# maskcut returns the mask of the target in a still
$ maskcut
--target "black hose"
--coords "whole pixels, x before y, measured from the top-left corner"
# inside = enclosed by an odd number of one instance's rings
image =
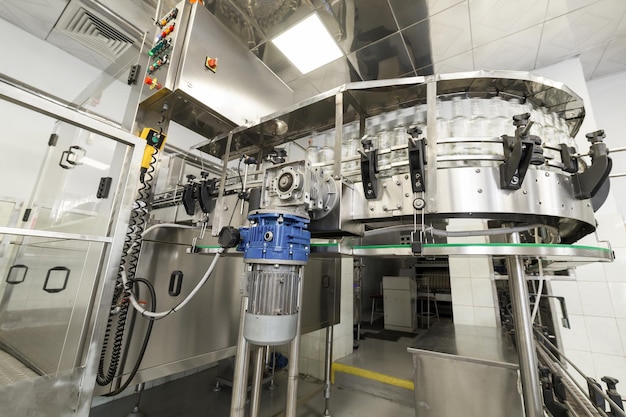
[[[120,360],[129,307],[128,299],[131,291],[130,284],[134,278],[139,258],[141,237],[143,231],[145,227],[148,210],[148,201],[152,187],[153,174],[157,160],[158,149],[155,148],[149,168],[141,178],[142,187],[138,190],[139,197],[136,201],[130,216],[129,224],[125,238],[120,266],[117,275],[116,286],[106,327],[96,378],[97,385],[106,386],[112,382],[117,372]],[[105,363],[115,314],[119,314],[113,338],[110,361],[105,373]],[[127,272],[129,280],[129,287],[123,285],[121,275],[125,264],[128,264]]]
[[[125,382],[116,390],[103,395],[108,397],[117,395],[126,389],[136,375],[146,352],[154,324],[154,320],[149,320],[143,342],[134,366]],[[133,282],[142,283],[148,288],[150,295],[150,312],[156,312],[156,295],[154,287],[148,280],[141,278],[136,278]]]

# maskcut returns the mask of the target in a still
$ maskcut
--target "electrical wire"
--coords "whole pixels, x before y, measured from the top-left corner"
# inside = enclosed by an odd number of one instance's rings
[[[147,310],[140,305],[132,292],[130,292],[129,297],[130,304],[144,317],[153,320],[161,319],[180,310],[190,301],[208,280],[213,272],[222,253],[224,252],[224,248],[219,248],[209,267],[200,281],[183,300],[170,310],[159,312],[152,312]],[[124,270],[122,272],[122,279],[125,285],[128,285],[129,281]]]
[[[144,357],[151,335],[152,330],[154,325],[154,321],[149,320],[142,344],[136,362],[124,383],[118,389],[103,395],[108,397],[117,395],[124,391],[130,384],[137,373]],[[150,311],[156,311],[156,292],[151,282],[142,278],[135,278],[134,282],[145,284],[150,294]]]
[[[197,227],[195,226],[184,225],[173,223],[160,223],[149,227],[142,232],[140,236],[144,237],[150,232],[156,229],[163,228],[167,228],[188,229],[194,229]]]
[[[131,293],[128,283],[123,281],[123,276],[133,278],[137,267],[140,249],[139,242],[146,222],[147,208],[147,203],[152,187],[152,183],[159,150],[155,148],[148,170],[142,173],[140,180],[142,185],[138,191],[139,197],[135,200],[131,213],[122,251],[122,260],[119,267],[110,311],[105,330],[96,378],[97,385],[105,386],[111,383],[115,377],[120,362],[122,347],[128,314],[128,299]],[[110,342],[114,319],[117,314],[117,318],[109,362],[105,372],[105,364]],[[128,276],[126,270],[125,263],[128,263]]]

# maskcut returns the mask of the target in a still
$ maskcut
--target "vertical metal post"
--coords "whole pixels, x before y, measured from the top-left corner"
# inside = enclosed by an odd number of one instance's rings
[[[333,347],[333,325],[327,327],[326,332],[326,341],[325,364],[324,386],[325,410],[323,416],[331,416],[329,408],[330,404],[331,378],[332,355]]]
[[[439,133],[437,129],[437,79],[433,77],[427,81],[427,127],[426,138],[428,142],[426,149],[427,158],[426,179],[426,195],[427,201],[426,208],[429,213],[433,213],[438,212],[437,189],[437,142],[439,137]]]
[[[231,410],[230,417],[244,417],[245,411],[245,403],[247,391],[247,377],[249,357],[249,345],[244,336],[244,320],[248,302],[248,296],[242,296],[240,315],[240,325],[238,335],[237,351],[236,352],[231,404]]]
[[[524,274],[524,268],[522,258],[518,256],[507,256],[507,263],[511,301],[514,317],[516,339],[522,385],[523,398],[526,417],[543,417],[543,405],[541,389],[539,382],[538,364],[533,335],[528,289]],[[514,233],[509,236],[509,243],[520,243],[519,233]]]
[[[335,130],[334,157],[333,172],[334,178],[338,179],[341,174],[342,140],[343,142],[343,92],[338,92],[335,97]]]
[[[260,346],[256,348],[256,354],[254,364],[254,368],[252,386],[251,394],[250,413],[250,417],[257,417],[259,412],[260,404],[260,396],[262,384],[262,380],[264,361],[264,347]]]
[[[299,354],[301,330],[301,311],[303,292],[303,281],[304,267],[301,267],[299,273],[299,283],[297,300],[298,310],[298,314],[296,332],[294,339],[290,343],[290,362],[288,366],[287,394],[285,412],[285,417],[296,417],[297,405],[297,394],[299,371]]]

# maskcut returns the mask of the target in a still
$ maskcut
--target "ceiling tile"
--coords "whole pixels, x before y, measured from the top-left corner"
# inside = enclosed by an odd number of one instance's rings
[[[387,1],[373,0],[355,0],[350,2],[339,1],[332,6],[332,10],[337,14],[342,13],[340,8],[345,7],[344,15],[345,17],[345,31],[348,37],[339,42],[347,54],[357,50],[386,37],[393,33],[398,31],[391,9]]]
[[[559,16],[564,15],[591,4],[596,3],[601,0],[549,0],[548,8],[546,14],[546,20],[552,19]]]
[[[536,25],[544,21],[546,10],[546,4],[545,0],[529,0],[525,1],[513,0],[499,0],[495,1],[473,0],[469,0],[469,7],[471,19],[472,37],[473,46],[480,46]]]
[[[321,92],[326,91],[338,86],[354,81],[360,81],[360,77],[357,76],[351,68],[351,64],[347,58],[343,57],[308,73],[305,77],[315,88]]]
[[[432,57],[430,35],[430,20],[425,20],[406,29],[401,32],[402,35],[415,68],[421,68],[432,64]]]
[[[613,36],[615,38],[626,36],[626,12],[622,17],[617,29]]]
[[[393,12],[398,24],[401,29],[421,21],[427,18],[429,14],[429,10],[427,6],[427,1],[423,0],[416,0],[412,1],[402,0],[389,0]]]
[[[413,70],[411,63],[399,32],[357,51],[348,56],[352,64],[364,80],[369,80],[395,78]]]
[[[474,64],[473,53],[471,51],[458,55],[448,59],[436,62],[434,66],[437,74],[470,71],[474,71]]]
[[[308,2],[303,2],[294,0],[286,1],[258,1],[250,2],[246,0],[229,0],[236,8],[255,20],[256,23],[269,39],[281,33],[310,15],[315,9],[313,5]]]
[[[428,9],[428,14],[431,16],[441,12],[463,1],[461,0],[426,0],[427,5]],[[462,0],[465,1],[467,0]]]
[[[20,1],[10,0],[0,0],[0,18],[12,23],[33,35],[42,39],[45,39],[63,11],[69,0],[24,0]]]
[[[252,52],[256,52],[258,57],[280,78],[286,83],[287,83],[303,75],[300,72],[272,42],[266,42]]]
[[[587,80],[591,79],[595,70],[599,63],[603,55],[606,48],[604,45],[598,47],[592,48],[581,52],[579,56],[580,61],[583,68],[584,75]]]
[[[559,17],[545,22],[541,43],[537,60],[538,65],[572,56],[582,51],[606,44],[614,34],[626,9],[626,2],[613,0],[604,0]]]
[[[463,2],[431,17],[430,21],[432,60],[436,62],[454,56],[472,49],[471,41],[469,13],[467,2]]]
[[[287,84],[294,92],[294,103],[298,103],[309,98],[314,96],[320,93],[307,79],[303,78],[299,78]]]
[[[474,49],[474,67],[478,70],[486,69],[503,70],[522,70],[526,71],[532,69],[534,65],[542,29],[542,25],[537,25],[501,39]]]
[[[595,71],[592,76],[594,78],[612,74],[614,73],[626,71],[626,37],[622,37],[611,42],[607,47]]]
[[[265,41],[265,36],[260,26],[240,7],[228,1],[220,1],[208,4],[207,8],[248,48],[252,48]]]

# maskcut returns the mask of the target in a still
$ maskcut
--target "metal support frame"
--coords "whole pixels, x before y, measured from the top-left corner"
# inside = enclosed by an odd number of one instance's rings
[[[330,404],[331,382],[332,351],[333,351],[333,338],[334,329],[332,325],[326,328],[326,342],[325,363],[324,386],[324,395],[325,403],[323,416],[330,416]]]
[[[299,277],[300,284],[298,290],[297,302],[298,308],[298,314],[296,330],[296,335],[290,343],[290,353],[291,359],[288,368],[287,393],[285,412],[285,417],[296,417],[297,407],[297,394],[299,371],[299,357],[301,330],[301,310],[303,294],[303,287],[302,282],[304,266],[300,268]]]
[[[527,285],[524,275],[523,259],[519,256],[507,256],[507,266],[509,277],[509,284],[511,300],[514,317],[516,342],[519,359],[519,367],[521,376],[524,407],[526,417],[543,417],[543,405],[541,388],[539,382],[538,362],[535,348],[531,318],[531,314],[528,302],[529,297]],[[518,233],[512,233],[509,237],[509,243],[520,244],[520,238]]]
[[[260,398],[262,385],[262,381],[264,362],[264,353],[265,347],[259,345],[256,349],[256,354],[254,358],[254,368],[251,393],[250,410],[249,417],[257,417],[259,412],[260,404]]]
[[[244,417],[245,411],[245,405],[247,390],[247,371],[249,359],[249,343],[244,337],[244,322],[243,318],[246,312],[248,301],[248,296],[242,296],[240,315],[240,325],[238,335],[238,339],[233,382],[231,404],[231,417]]]

